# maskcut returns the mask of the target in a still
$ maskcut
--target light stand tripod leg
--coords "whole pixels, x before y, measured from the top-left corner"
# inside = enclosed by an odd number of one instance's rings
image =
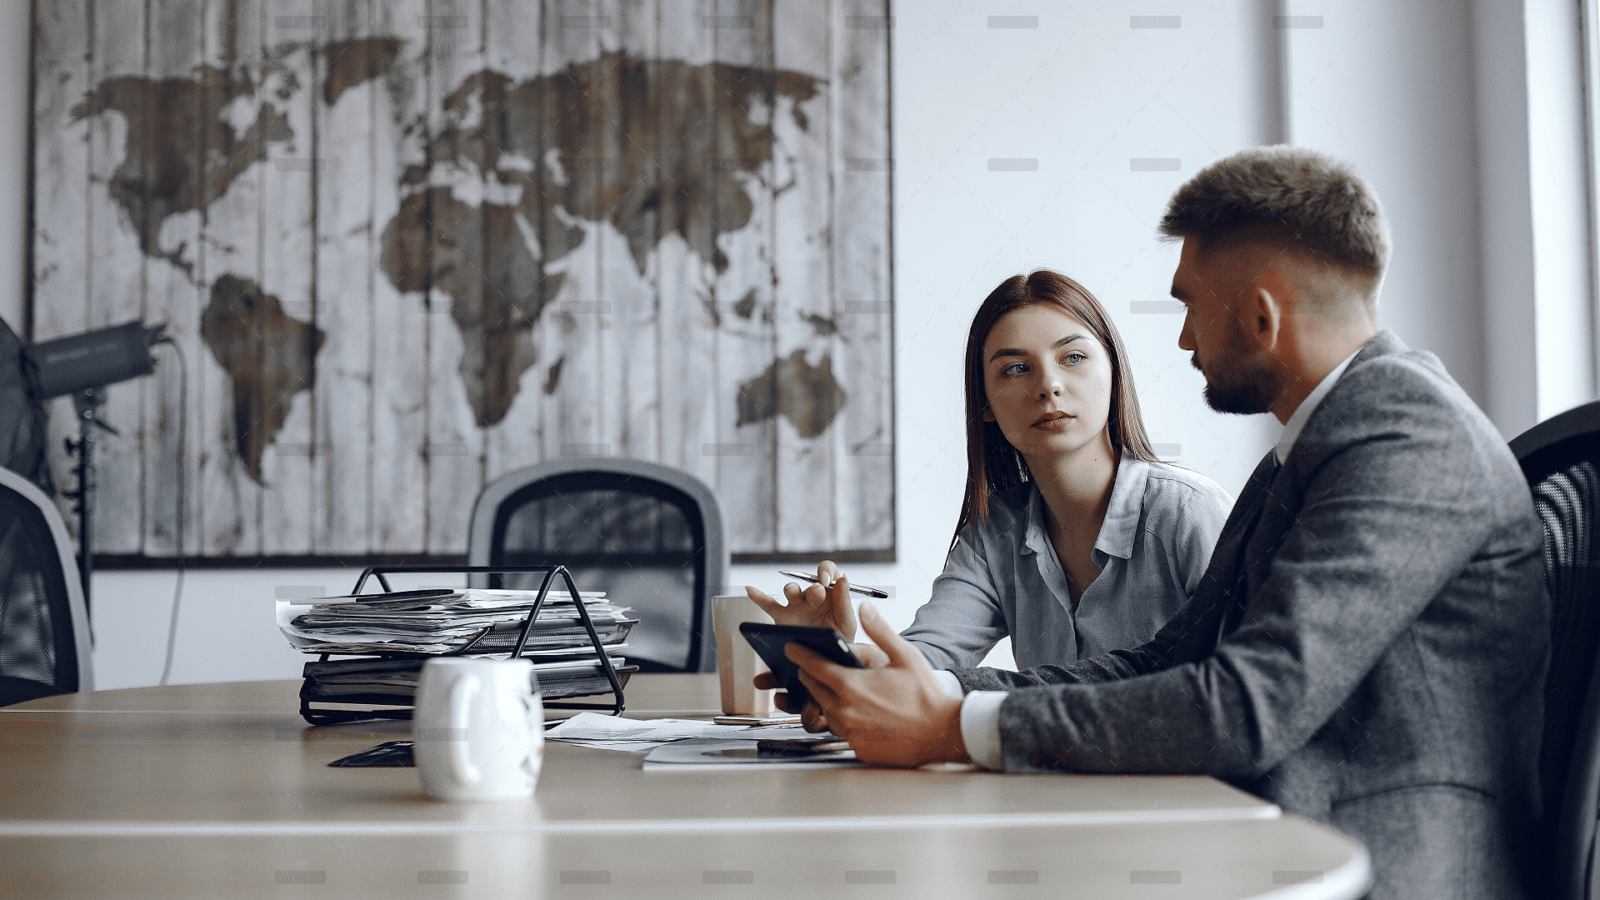
[[[79,519],[79,566],[86,613],[90,610],[93,567],[92,536],[92,511],[94,470],[92,460],[94,440],[93,429],[88,417],[94,414],[90,411],[80,415],[80,434],[77,473],[79,489],[78,505]]]
[[[116,430],[99,418],[99,410],[106,400],[104,388],[91,388],[73,393],[75,410],[80,430],[76,445],[69,439],[66,444],[68,453],[77,455],[75,470],[78,486],[75,492],[67,492],[66,496],[75,500],[75,507],[79,520],[79,567],[86,613],[90,610],[91,585],[93,570],[92,527],[95,470],[93,466],[94,429],[99,428],[117,435]]]

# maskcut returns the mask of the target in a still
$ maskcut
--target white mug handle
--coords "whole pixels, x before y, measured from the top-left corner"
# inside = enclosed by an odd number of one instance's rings
[[[450,730],[447,756],[455,780],[464,787],[470,787],[478,781],[480,774],[478,768],[471,762],[468,732],[471,716],[470,696],[477,691],[476,678],[465,676],[458,679],[451,687],[448,706],[450,713],[447,726]]]
[[[539,765],[542,761],[543,747],[543,730],[542,697],[532,693],[521,696],[521,700],[528,729],[528,737],[521,767],[531,780],[537,778]]]

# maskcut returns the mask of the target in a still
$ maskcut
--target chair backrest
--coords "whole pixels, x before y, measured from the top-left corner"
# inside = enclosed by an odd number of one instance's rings
[[[0,707],[48,695],[93,690],[91,645],[88,618],[70,539],[57,507],[41,490],[17,473],[0,467]]]
[[[1540,761],[1547,839],[1554,853],[1551,889],[1559,898],[1587,898],[1600,798],[1600,668],[1594,664],[1600,644],[1600,560],[1595,521],[1600,512],[1600,402],[1590,403],[1549,419],[1514,439],[1510,444],[1529,481],[1544,532],[1545,577],[1552,604],[1552,653],[1545,695],[1545,721]]]
[[[631,607],[640,621],[628,637],[627,659],[645,671],[716,671],[710,598],[723,584],[728,564],[719,505],[711,489],[693,476],[659,464],[620,458],[575,458],[544,463],[513,471],[494,480],[481,491],[472,514],[468,551],[470,565],[566,565],[582,590],[603,590],[619,605]],[[506,586],[531,587],[528,576],[475,576],[478,585],[503,578]]]

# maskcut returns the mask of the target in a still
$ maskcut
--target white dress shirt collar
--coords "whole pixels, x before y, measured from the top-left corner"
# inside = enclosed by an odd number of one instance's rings
[[[1337,365],[1312,391],[1298,407],[1285,424],[1284,429],[1275,447],[1275,458],[1279,465],[1284,464],[1290,452],[1311,416],[1362,348],[1358,348]]]

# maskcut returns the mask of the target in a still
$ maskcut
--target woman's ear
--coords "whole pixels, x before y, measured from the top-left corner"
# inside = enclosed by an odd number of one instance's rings
[[[989,406],[985,405],[982,410],[981,417],[982,421],[987,422],[997,422],[996,418]]]

